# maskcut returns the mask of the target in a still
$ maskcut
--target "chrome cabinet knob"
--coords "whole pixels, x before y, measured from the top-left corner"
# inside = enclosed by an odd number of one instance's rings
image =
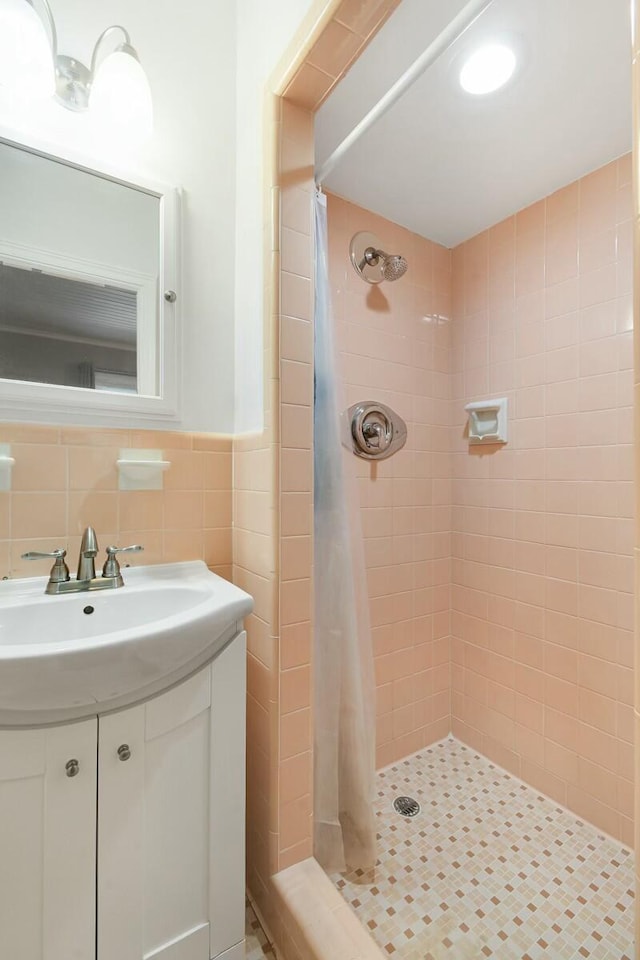
[[[66,776],[70,778],[74,777],[79,774],[80,765],[78,760],[74,758],[69,760],[65,765]]]
[[[127,761],[131,756],[131,752],[130,748],[128,744],[123,744],[118,748],[117,753],[119,760],[123,761]]]

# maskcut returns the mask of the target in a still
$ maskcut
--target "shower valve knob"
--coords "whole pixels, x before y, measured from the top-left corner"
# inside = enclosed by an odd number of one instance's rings
[[[384,404],[373,401],[364,401],[350,407],[346,414],[349,419],[352,451],[359,457],[371,460],[385,459],[402,448],[406,442],[407,436],[406,424],[400,416]]]
[[[383,426],[378,422],[365,422],[363,425],[362,432],[369,445],[380,449],[384,443],[383,439],[386,435]]]

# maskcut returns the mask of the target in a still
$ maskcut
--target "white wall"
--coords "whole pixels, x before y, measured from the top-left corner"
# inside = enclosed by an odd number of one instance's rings
[[[237,157],[236,171],[237,187],[236,212],[236,317],[235,340],[236,368],[236,432],[260,431],[263,423],[263,233],[262,209],[263,111],[265,85],[304,17],[317,0],[282,0],[267,5],[263,0],[237,0],[237,114],[236,135]]]
[[[125,176],[137,173],[183,188],[183,268],[182,313],[184,332],[183,396],[183,429],[223,432],[255,430],[262,426],[262,235],[262,114],[264,85],[308,10],[317,0],[281,0],[270,4],[260,0],[182,0],[103,0],[101,4],[77,0],[51,0],[58,28],[60,53],[73,55],[88,63],[94,41],[106,26],[119,22],[127,27],[148,76],[154,97],[155,127],[153,139],[137,155],[107,154],[104,146],[97,143],[84,116],[74,115],[52,103],[36,112],[12,111],[0,102],[0,127],[18,124],[36,136],[118,164]]]
[[[51,0],[58,29],[60,53],[71,54],[88,63],[95,40],[106,26],[119,22],[127,27],[149,78],[154,99],[155,127],[153,139],[135,155],[107,154],[104,146],[97,143],[84,116],[72,114],[53,103],[21,115],[0,102],[0,123],[4,128],[20,123],[30,134],[118,165],[124,176],[139,174],[183,188],[183,279],[181,305],[184,332],[183,429],[231,433],[234,425],[234,363],[235,133],[235,6],[222,0],[184,0],[179,5],[171,0],[104,0],[100,3],[88,3],[84,0]]]

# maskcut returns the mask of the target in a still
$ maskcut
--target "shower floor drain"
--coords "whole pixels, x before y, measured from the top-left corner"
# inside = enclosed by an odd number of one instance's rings
[[[412,797],[400,796],[394,800],[393,804],[395,811],[404,817],[414,817],[420,812],[421,808],[419,802]]]

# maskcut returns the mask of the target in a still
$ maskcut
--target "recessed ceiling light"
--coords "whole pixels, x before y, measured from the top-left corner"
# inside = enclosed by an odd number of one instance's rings
[[[487,94],[496,90],[507,82],[513,74],[516,64],[516,58],[514,52],[508,47],[498,44],[493,44],[482,47],[469,57],[461,70],[459,80],[464,90],[475,95]]]

